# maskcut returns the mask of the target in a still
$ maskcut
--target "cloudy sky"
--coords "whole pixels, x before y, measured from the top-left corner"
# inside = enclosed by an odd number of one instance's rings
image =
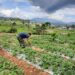
[[[44,18],[53,19],[65,22],[75,22],[75,0],[0,0],[0,16],[11,17],[17,17],[25,19],[29,19],[40,18]]]

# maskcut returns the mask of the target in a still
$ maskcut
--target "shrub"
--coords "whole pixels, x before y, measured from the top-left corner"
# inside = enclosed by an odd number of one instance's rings
[[[70,36],[72,34],[68,33],[67,36]]]
[[[57,36],[57,34],[56,33],[52,33],[51,36],[53,41],[55,41],[55,40]]]
[[[12,28],[7,32],[12,33],[16,33],[17,31],[17,29],[16,28]]]

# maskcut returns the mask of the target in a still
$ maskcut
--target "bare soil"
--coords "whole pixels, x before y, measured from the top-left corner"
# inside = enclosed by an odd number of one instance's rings
[[[36,68],[37,67],[34,67],[26,62],[26,61],[21,60],[14,56],[13,56],[8,52],[0,48],[0,56],[2,56],[7,59],[11,61],[12,62],[17,65],[24,70],[25,75],[50,75],[50,74],[41,70]]]

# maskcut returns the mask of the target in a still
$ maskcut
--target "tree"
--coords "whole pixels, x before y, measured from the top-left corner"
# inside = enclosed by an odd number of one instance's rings
[[[14,22],[13,21],[12,26],[16,26],[16,22]]]
[[[48,27],[49,28],[51,24],[50,22],[46,22],[40,25],[38,23],[35,28],[37,34],[45,34]]]
[[[71,25],[71,28],[75,28],[75,25]]]
[[[46,24],[42,24],[41,27],[41,33],[44,34],[45,34],[46,31],[45,30],[47,29],[47,25]]]
[[[8,31],[9,33],[13,33],[17,32],[17,28],[14,26],[16,26],[16,22],[13,22],[10,29]]]
[[[44,24],[49,28],[50,28],[51,24],[50,22],[45,22]]]
[[[38,24],[37,23],[35,29],[37,34],[40,34],[41,32],[41,26]]]
[[[70,27],[66,25],[67,31],[69,28]]]

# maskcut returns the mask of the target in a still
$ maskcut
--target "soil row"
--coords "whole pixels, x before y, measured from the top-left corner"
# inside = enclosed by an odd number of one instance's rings
[[[0,49],[0,55],[9,60],[15,64],[17,65],[24,70],[25,75],[50,75],[50,74],[39,69],[35,67],[30,64],[27,63],[27,62],[17,58],[18,57],[16,57],[12,55],[8,52],[2,49]]]

